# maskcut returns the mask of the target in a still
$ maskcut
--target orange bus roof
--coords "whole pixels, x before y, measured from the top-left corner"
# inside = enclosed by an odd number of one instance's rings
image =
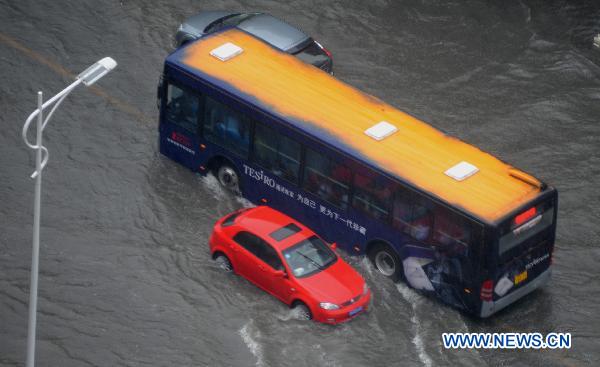
[[[231,29],[202,39],[181,50],[181,62],[186,66],[253,98],[272,112],[284,118],[299,121],[310,131],[318,130],[340,141],[383,170],[424,190],[452,205],[457,206],[477,217],[490,222],[496,221],[508,213],[536,197],[541,191],[542,183],[530,175],[514,168],[488,153],[453,137],[447,135],[427,124],[371,96],[292,56],[280,51],[244,32],[236,29]],[[461,181],[457,181],[444,173],[463,160],[477,167],[480,171]],[[381,121],[386,121],[397,127],[397,132],[379,141],[366,135],[364,131]],[[242,53],[226,61],[222,61],[211,55],[210,51],[230,41],[243,49]]]

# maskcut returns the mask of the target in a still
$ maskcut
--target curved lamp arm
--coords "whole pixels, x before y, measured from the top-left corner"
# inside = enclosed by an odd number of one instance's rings
[[[43,122],[41,128],[42,132],[46,126],[55,111],[62,102],[78,85],[82,83],[88,87],[93,84],[117,66],[116,61],[109,57],[105,57],[89,67],[77,76],[76,80],[70,85],[62,91],[47,101],[39,108],[30,114],[25,123],[22,130],[22,138],[26,145],[31,149],[40,149],[43,154],[43,159],[40,166],[30,177],[35,178],[43,169],[48,161],[49,155],[47,148],[40,144],[33,144],[28,141],[27,134],[32,120],[47,108],[54,104],[50,112]]]
[[[27,146],[32,149],[42,149],[43,154],[44,156],[39,171],[37,170],[32,173],[31,178],[35,178],[45,166],[49,158],[49,153],[46,147],[30,143],[27,137],[27,133],[31,123],[36,116],[42,111],[54,104],[53,108],[45,119],[42,125],[42,131],[46,126],[55,111],[66,97],[83,81],[78,79],[52,98],[43,104],[41,110],[37,109],[29,115],[22,129],[22,138]]]

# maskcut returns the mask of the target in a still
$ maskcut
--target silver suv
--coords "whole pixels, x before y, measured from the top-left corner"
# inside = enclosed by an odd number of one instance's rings
[[[260,13],[237,13],[225,11],[205,11],[197,14],[185,20],[180,26],[175,36],[175,46],[179,47],[189,42],[228,27],[236,27],[265,41],[273,46],[323,70],[333,74],[333,63],[331,53],[320,44],[300,30],[268,14]]]

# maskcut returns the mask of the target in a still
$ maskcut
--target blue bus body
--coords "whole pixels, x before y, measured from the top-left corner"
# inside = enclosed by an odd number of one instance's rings
[[[545,283],[549,276],[556,225],[557,192],[548,186],[535,201],[507,215],[496,223],[489,223],[444,203],[361,159],[360,154],[350,155],[345,144],[319,132],[301,130],[295,121],[280,116],[254,98],[209,75],[197,71],[181,63],[182,48],[167,58],[158,92],[160,109],[159,138],[160,153],[196,172],[206,174],[225,162],[238,172],[241,195],[257,205],[268,205],[285,213],[307,225],[327,241],[336,242],[341,249],[352,255],[362,255],[368,253],[374,244],[385,244],[392,247],[406,267],[408,259],[416,259],[428,279],[423,287],[410,283],[414,287],[434,296],[455,307],[483,317],[489,316]],[[301,185],[306,179],[301,168],[295,184],[254,162],[252,140],[259,123],[301,145],[300,167],[304,166],[308,149],[333,159],[353,171],[376,173],[377,177],[401,185],[405,189],[461,216],[470,228],[471,245],[468,249],[450,253],[416,240],[414,234],[391,227],[390,220],[381,220],[350,205],[341,208],[304,189]],[[250,121],[247,136],[225,128],[211,133],[223,137],[229,146],[219,145],[208,139],[203,131],[206,98],[226,106]],[[177,116],[169,116],[167,105],[172,88],[198,97],[197,106],[192,108],[195,123],[187,124],[172,123]],[[531,205],[540,207],[545,226],[531,231],[526,240],[516,241],[511,237],[514,217]],[[491,279],[496,287],[503,278],[512,279],[522,273],[522,269],[529,271],[527,279],[523,279],[521,284],[505,285],[508,289],[505,295],[480,296],[485,279]],[[232,151],[242,146],[248,146],[247,151]],[[348,192],[350,197],[356,193]]]

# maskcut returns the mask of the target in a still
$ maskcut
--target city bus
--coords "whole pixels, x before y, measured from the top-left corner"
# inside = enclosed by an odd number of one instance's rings
[[[240,30],[226,29],[174,51],[166,59],[158,90],[160,153],[196,172],[212,173],[225,188],[246,198],[257,205],[268,205],[303,222],[326,240],[352,255],[366,255],[380,273],[394,281],[404,281],[411,287],[462,310],[483,317],[488,317],[546,283],[550,276],[556,225],[557,191],[534,177],[377,99],[315,68],[305,64]]]

